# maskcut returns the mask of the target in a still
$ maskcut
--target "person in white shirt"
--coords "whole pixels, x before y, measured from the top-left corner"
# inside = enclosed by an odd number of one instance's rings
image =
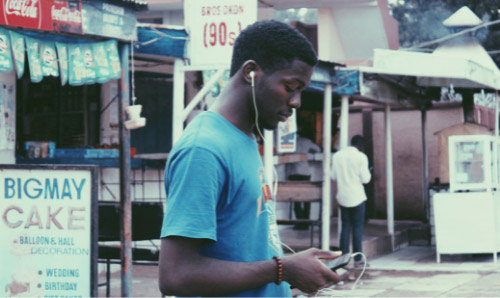
[[[337,200],[340,206],[341,212],[341,225],[340,248],[345,255],[351,251],[349,247],[351,230],[353,235],[352,240],[352,244],[353,252],[362,252],[362,238],[365,213],[365,203],[367,199],[363,185],[370,181],[371,175],[367,156],[362,152],[364,148],[364,140],[362,136],[356,135],[351,140],[351,146],[342,149],[334,154],[332,158],[332,163],[331,174],[332,180],[337,180]],[[355,267],[361,260],[361,256],[355,256]]]

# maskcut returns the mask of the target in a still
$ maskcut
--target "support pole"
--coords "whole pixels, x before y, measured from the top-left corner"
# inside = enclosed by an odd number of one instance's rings
[[[339,149],[341,150],[347,147],[348,145],[348,127],[349,121],[348,123],[349,117],[349,96],[347,95],[342,95],[341,100],[341,113],[340,138]]]
[[[322,240],[321,247],[324,250],[330,250],[330,228],[331,206],[331,182],[330,178],[331,152],[331,141],[332,129],[331,125],[332,111],[332,85],[326,82],[325,86],[324,97],[323,120],[323,173],[322,196],[322,205],[321,216],[322,220],[321,239]]]
[[[493,160],[494,165],[493,166],[493,182],[494,180],[493,186],[498,192],[499,190],[499,167],[498,152],[499,130],[499,109],[500,109],[499,105],[500,99],[498,95],[498,91],[496,89],[495,91],[495,118],[494,116],[495,121],[494,130],[493,155],[494,155],[492,160]]]
[[[172,140],[172,146],[178,141],[183,131],[183,125],[184,121],[183,117],[184,105],[185,80],[184,63],[182,59],[176,59],[174,63],[174,72],[173,77],[174,81],[173,90],[173,99]]]
[[[119,108],[119,138],[120,144],[119,148],[120,170],[120,207],[121,223],[120,227],[121,255],[121,297],[132,297],[132,237],[131,214],[132,210],[131,206],[130,187],[130,135],[128,130],[124,127],[125,117],[124,108],[129,105],[130,98],[129,85],[129,44],[123,43],[120,48],[120,53],[122,73],[121,75],[119,93],[120,93]]]
[[[348,140],[349,130],[348,126],[349,122],[349,95],[342,95],[341,100],[341,114],[340,118],[341,122],[340,127],[340,135],[339,150],[345,149],[348,145]],[[341,224],[342,226],[341,217],[341,210],[339,205],[337,212],[338,214],[337,235],[337,239],[340,246]]]
[[[424,108],[421,112],[421,120],[422,152],[422,159],[423,167],[422,180],[423,178],[422,185],[422,195],[423,205],[427,223],[428,223],[430,213],[429,206],[428,192],[429,184],[429,171],[428,158],[427,141],[426,137],[427,117],[427,112]]]
[[[500,248],[498,246],[499,229],[500,229],[499,225],[498,212],[498,199],[497,195],[499,191],[499,179],[498,175],[499,171],[498,166],[499,166],[498,153],[499,129],[499,105],[500,99],[498,95],[498,90],[495,90],[495,122],[494,131],[495,133],[493,145],[494,146],[493,155],[494,155],[492,159],[494,163],[493,169],[494,173],[493,175],[494,179],[493,188],[495,188],[495,192],[493,192],[493,199],[494,205],[493,203],[494,208],[493,212],[494,216],[493,217],[495,224],[495,235],[494,239],[495,243],[495,251],[493,255],[494,257],[494,263],[497,264],[497,252]]]
[[[394,218],[393,179],[393,171],[392,148],[391,124],[390,109],[390,105],[385,103],[385,119],[386,141],[386,180],[387,202],[387,222],[388,234],[391,235],[392,241],[393,250],[394,248]]]

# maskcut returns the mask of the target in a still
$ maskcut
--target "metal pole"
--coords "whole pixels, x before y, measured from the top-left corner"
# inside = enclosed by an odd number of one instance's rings
[[[341,100],[341,113],[340,138],[339,149],[341,150],[347,147],[348,145],[348,123],[349,117],[349,96],[347,95],[342,95]]]
[[[322,223],[321,238],[322,242],[321,247],[324,250],[330,250],[330,227],[331,205],[331,182],[330,178],[331,140],[332,129],[331,125],[332,111],[332,85],[326,82],[324,94],[323,123],[323,173],[322,196],[322,208],[321,213]]]
[[[498,158],[498,149],[499,127],[499,101],[500,99],[498,95],[498,91],[496,89],[495,91],[495,123],[494,130],[495,128],[494,151],[493,149],[494,155],[493,159],[494,165],[493,169],[494,171],[493,175],[494,179],[494,183],[493,187],[497,189],[498,192],[499,180],[499,171],[498,167],[499,163]]]
[[[183,127],[184,119],[182,118],[184,109],[185,76],[184,67],[184,62],[180,59],[176,59],[174,63],[174,72],[173,77],[174,81],[173,90],[173,99],[172,140],[172,146],[178,141],[183,131]]]
[[[388,233],[392,236],[392,240],[394,240],[394,211],[393,204],[394,206],[393,197],[393,177],[392,144],[391,129],[390,108],[389,104],[385,104],[385,119],[386,141],[386,180],[387,202],[387,215]],[[394,247],[394,241],[392,241],[393,249]]]
[[[426,135],[427,119],[427,112],[425,109],[421,111],[421,126],[422,132],[421,130],[422,141],[423,167],[422,196],[423,203],[425,215],[427,221],[429,218],[429,209],[428,198],[429,178],[429,174],[428,155]]]
[[[348,145],[348,136],[349,132],[348,128],[349,120],[349,95],[342,95],[341,100],[341,114],[340,135],[339,150],[345,149]],[[342,226],[341,217],[341,210],[339,205],[337,212],[338,216],[337,224],[337,241],[340,247],[341,224]]]
[[[130,189],[130,135],[128,130],[124,126],[125,118],[124,107],[128,106],[130,101],[129,82],[129,44],[121,44],[120,51],[122,72],[119,91],[120,92],[119,109],[119,133],[120,149],[119,153],[120,165],[120,203],[121,223],[120,227],[121,243],[121,297],[132,297],[132,238],[131,215],[132,210],[131,206]]]

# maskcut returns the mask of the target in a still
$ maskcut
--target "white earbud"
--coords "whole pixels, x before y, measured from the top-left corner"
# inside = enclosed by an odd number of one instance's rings
[[[254,79],[255,75],[254,71],[251,71],[249,74],[249,75],[251,78],[251,86],[254,87]]]

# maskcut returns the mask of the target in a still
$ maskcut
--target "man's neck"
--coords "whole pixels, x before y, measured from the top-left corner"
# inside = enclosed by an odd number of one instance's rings
[[[248,136],[253,137],[254,119],[252,119],[252,111],[250,110],[251,106],[248,104],[250,95],[246,91],[247,89],[245,85],[238,81],[238,78],[232,78],[225,87],[210,109],[210,110],[218,113]]]

